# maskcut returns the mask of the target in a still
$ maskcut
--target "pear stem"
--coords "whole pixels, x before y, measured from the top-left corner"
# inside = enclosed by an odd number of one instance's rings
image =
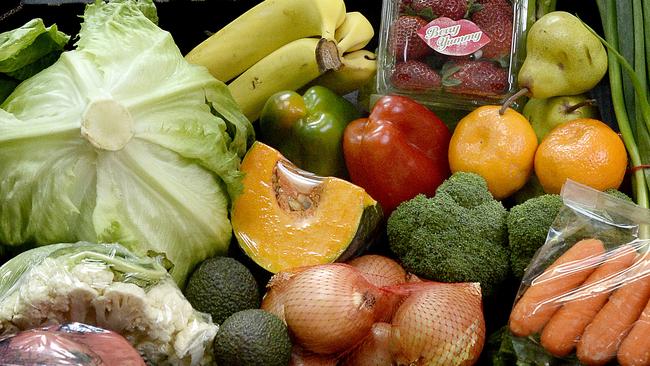
[[[596,105],[596,100],[594,99],[588,99],[583,101],[572,106],[567,107],[564,112],[568,114],[572,113],[578,109],[585,106],[592,106]]]
[[[524,87],[511,96],[507,99],[505,101],[499,110],[499,115],[503,115],[505,112],[514,102],[516,100],[522,96],[528,94],[529,90],[529,89]]]

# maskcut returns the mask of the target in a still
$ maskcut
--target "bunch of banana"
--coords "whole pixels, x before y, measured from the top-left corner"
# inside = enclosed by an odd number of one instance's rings
[[[368,20],[359,12],[346,12],[344,0],[264,0],[198,45],[185,56],[189,62],[205,66],[218,79],[228,83],[228,88],[246,116],[252,121],[256,120],[266,100],[276,92],[286,90],[297,90],[311,83],[325,85],[340,93],[346,93],[357,88],[368,80],[376,70],[375,54],[363,49],[374,36],[374,29]]]

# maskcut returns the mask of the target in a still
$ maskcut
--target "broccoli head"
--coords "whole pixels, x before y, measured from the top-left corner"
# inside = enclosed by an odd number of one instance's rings
[[[545,194],[527,200],[522,203],[511,208],[507,221],[511,268],[514,275],[521,278],[536,252],[546,242],[548,233],[563,205],[562,197],[555,194]],[[608,246],[616,246],[633,240],[635,232],[629,229],[616,227],[605,223],[594,220],[585,221],[579,218],[576,213],[565,214],[555,225],[559,231],[559,239],[573,243],[588,237],[594,237],[600,239]],[[607,189],[605,193],[630,202],[633,202],[627,195],[615,189]]]
[[[563,204],[561,197],[555,194],[545,194],[528,200],[511,208],[507,221],[510,251],[510,258],[513,275],[522,278],[526,268],[537,251],[546,241],[547,236],[549,229]]]
[[[609,188],[604,191],[604,193],[606,193],[617,198],[630,202],[633,202],[632,198],[630,197],[626,194],[618,190],[613,188]]]
[[[439,186],[434,197],[428,198],[421,194],[399,205],[389,218],[387,224],[387,232],[390,247],[407,270],[423,278],[444,282],[480,282],[484,296],[491,294],[496,288],[509,274],[506,221],[507,212],[501,203],[492,197],[483,178],[473,173],[458,172],[452,175],[449,179]]]

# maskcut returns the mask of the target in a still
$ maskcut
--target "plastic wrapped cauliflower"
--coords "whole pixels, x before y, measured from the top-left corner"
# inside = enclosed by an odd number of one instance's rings
[[[218,330],[218,325],[212,323],[210,316],[194,310],[165,268],[165,259],[161,257],[143,257],[137,256],[118,244],[96,244],[81,242],[72,244],[58,244],[30,250],[15,257],[0,267],[0,336],[45,325],[72,322],[91,324],[120,333],[138,350],[148,364],[161,365],[199,365],[211,363],[212,342]]]

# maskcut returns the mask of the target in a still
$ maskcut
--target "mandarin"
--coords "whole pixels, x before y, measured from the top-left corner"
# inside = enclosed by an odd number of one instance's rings
[[[537,146],[537,137],[532,127],[523,115],[510,108],[506,110],[504,114],[499,113],[500,106],[491,105],[477,108],[461,119],[455,129],[450,142],[448,158],[452,172],[461,171],[471,172],[481,175],[487,182],[488,187],[495,199],[502,199],[509,196],[524,186],[532,172],[535,153]]]
[[[624,178],[627,167],[627,153],[622,139],[606,124],[598,120],[587,118],[582,118],[567,122],[553,129],[541,142],[535,156],[535,172],[545,192],[550,193],[559,193],[566,180],[571,179],[601,191],[610,188],[618,189]]]

